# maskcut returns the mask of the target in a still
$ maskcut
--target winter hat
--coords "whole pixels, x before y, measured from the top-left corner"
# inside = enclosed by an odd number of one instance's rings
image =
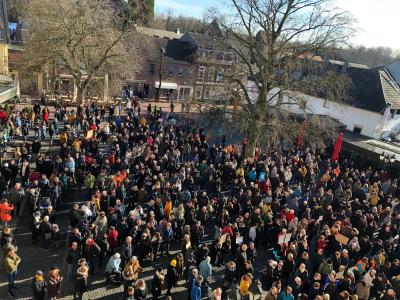
[[[175,267],[177,263],[177,262],[174,258],[172,261],[171,259],[170,265],[173,267]]]

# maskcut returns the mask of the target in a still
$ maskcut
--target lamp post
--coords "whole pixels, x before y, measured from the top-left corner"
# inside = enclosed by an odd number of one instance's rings
[[[165,53],[166,55],[166,49],[162,47],[161,49],[160,47],[160,56],[159,73],[159,80],[158,89],[156,90],[155,97],[155,101],[158,102],[160,98],[161,87],[162,83],[162,69],[164,58]]]

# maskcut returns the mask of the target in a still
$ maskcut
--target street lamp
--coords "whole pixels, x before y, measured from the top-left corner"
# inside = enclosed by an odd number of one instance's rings
[[[158,88],[155,95],[155,101],[159,101],[161,89],[162,79],[162,68],[163,64],[164,56],[166,53],[166,49],[162,47],[160,49],[160,57],[159,74],[159,81]]]
[[[385,164],[389,164],[387,163],[393,164],[396,160],[395,158],[395,154],[385,154],[385,152],[381,152],[383,153],[379,156],[380,160],[382,160]]]

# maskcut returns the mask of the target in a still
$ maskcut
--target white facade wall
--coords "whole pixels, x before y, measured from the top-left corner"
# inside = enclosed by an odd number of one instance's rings
[[[381,114],[361,109],[348,105],[337,103],[306,95],[300,96],[307,101],[306,108],[306,112],[309,113],[321,115],[325,115],[337,120],[347,126],[347,130],[353,131],[356,126],[361,128],[361,134],[373,138],[379,139],[384,127],[384,116]],[[297,105],[287,105],[288,109],[293,112],[298,113],[302,112]]]
[[[355,126],[361,128],[361,134],[372,138],[379,139],[383,137],[389,136],[390,132],[394,131],[395,129],[400,132],[400,116],[397,116],[393,119],[391,119],[389,106],[383,114],[365,110],[342,103],[338,103],[307,95],[299,94],[299,98],[306,101],[306,112],[312,114],[325,115],[337,120],[347,126],[347,130],[353,131]],[[282,102],[290,102],[294,104],[285,105],[289,111],[296,113],[304,113],[295,102],[284,98]],[[248,82],[248,88],[249,96],[255,101],[257,94],[254,82]],[[275,95],[278,90],[271,90],[270,95]]]

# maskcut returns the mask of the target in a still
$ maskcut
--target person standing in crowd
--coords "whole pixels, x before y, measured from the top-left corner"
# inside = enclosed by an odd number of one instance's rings
[[[92,276],[93,275],[95,274],[96,263],[96,259],[99,254],[100,254],[101,250],[93,238],[87,238],[83,246],[82,255],[84,259],[85,258]]]
[[[80,251],[78,247],[78,243],[76,242],[72,242],[71,246],[68,250],[66,257],[67,269],[67,279],[70,284],[74,283],[76,270],[78,263],[80,255]]]
[[[177,273],[176,265],[177,263],[175,259],[174,259],[172,260],[171,260],[167,270],[166,280],[167,286],[167,295],[171,295],[171,290],[176,284],[179,278],[178,271]]]
[[[11,212],[14,210],[14,206],[10,203],[9,203],[7,199],[2,199],[0,205],[0,218],[3,224],[3,228],[7,227],[9,222],[12,220],[12,216]]]
[[[193,280],[191,291],[191,299],[194,300],[201,300],[202,294],[202,292],[201,285],[203,281],[203,277],[200,275],[196,277],[195,280]]]
[[[144,280],[143,279],[139,279],[134,289],[134,292],[135,300],[145,300],[148,294],[148,292],[146,284]]]
[[[165,280],[165,275],[163,271],[162,267],[157,267],[156,272],[153,278],[152,283],[151,291],[152,297],[153,300],[157,300],[161,296]]]
[[[18,288],[15,286],[15,282],[18,271],[18,268],[21,262],[21,259],[17,254],[14,247],[10,247],[6,249],[5,250],[5,254],[3,260],[3,267],[8,277],[8,292],[11,297],[15,297],[15,290]]]
[[[75,283],[74,298],[76,298],[80,300],[82,300],[84,294],[87,290],[88,286],[89,268],[89,267],[85,259],[84,260],[83,258],[79,260],[78,265],[75,276]]]
[[[44,300],[46,295],[46,286],[44,277],[42,271],[38,270],[35,275],[32,281],[31,286],[33,298],[35,300]]]
[[[253,278],[252,274],[246,274],[241,277],[239,287],[239,292],[241,299],[242,300],[248,300],[249,298],[250,291],[249,289],[252,282]]]
[[[212,274],[212,267],[211,262],[210,264],[211,258],[208,256],[200,263],[199,268],[199,273],[203,280],[206,282],[210,279],[209,278]]]
[[[61,290],[61,284],[63,280],[63,278],[60,273],[60,269],[56,268],[57,267],[52,267],[48,274],[46,281],[46,285],[48,296],[51,300],[56,300],[59,298]]]
[[[133,285],[132,284],[138,279],[139,275],[139,274],[142,270],[141,266],[140,266],[138,258],[134,255],[127,263],[122,273],[122,274],[124,281],[124,294],[126,295],[128,287]]]
[[[108,262],[105,270],[106,274],[106,283],[108,286],[111,282],[111,277],[114,276],[112,275],[117,276],[117,280],[118,282],[121,275],[121,271],[120,267],[121,263],[121,258],[119,253],[116,253],[112,256],[111,256]]]

